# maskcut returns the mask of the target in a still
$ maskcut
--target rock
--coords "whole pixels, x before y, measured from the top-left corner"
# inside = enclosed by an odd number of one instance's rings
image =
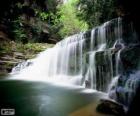
[[[113,88],[112,87],[112,91],[109,93],[109,97],[126,106],[127,106],[128,108],[131,103],[136,93],[137,86],[140,85],[140,55],[139,56],[140,52],[140,45],[132,45],[123,49],[120,55],[121,62],[120,75],[118,79],[117,85]]]
[[[101,99],[99,102],[99,103],[96,108],[97,112],[104,113],[104,114],[108,114],[109,115],[110,114],[116,116],[125,116],[125,111],[123,105],[120,104],[114,101],[112,101],[108,99]]]
[[[14,55],[16,59],[24,59],[25,55],[24,57],[23,53],[18,52],[14,52]]]
[[[86,80],[85,82],[85,86],[86,88],[90,88],[91,86],[91,85],[90,81]]]
[[[5,60],[7,61],[3,60],[0,60],[0,72],[5,73],[3,74],[11,72],[12,68],[19,63],[11,60]]]
[[[140,115],[140,111],[138,105],[139,107],[140,101],[140,83],[138,89],[137,87],[136,93],[129,107],[127,112],[127,116],[139,116]]]
[[[18,53],[17,51],[14,55],[12,54],[5,54],[0,57],[0,75],[2,75],[10,73],[13,67],[17,65],[18,63],[23,61],[24,57],[22,54],[23,53]]]

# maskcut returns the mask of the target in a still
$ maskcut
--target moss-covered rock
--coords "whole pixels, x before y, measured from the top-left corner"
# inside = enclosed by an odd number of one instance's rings
[[[19,63],[25,61],[25,60],[34,58],[36,55],[37,54],[42,51],[48,48],[53,47],[53,44],[41,43],[30,43],[24,44],[20,43],[16,43],[13,41],[8,40],[10,39],[6,40],[8,39],[3,39],[3,41],[1,41],[0,46],[0,75],[3,75],[8,73],[11,72],[12,68],[18,64]]]

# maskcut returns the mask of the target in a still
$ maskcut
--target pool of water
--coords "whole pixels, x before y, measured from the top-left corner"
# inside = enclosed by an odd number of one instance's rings
[[[84,115],[83,116],[87,114],[83,114],[82,112],[88,112],[87,116],[95,116],[94,113],[94,106],[96,106],[92,104],[96,104],[101,98],[105,98],[106,94],[89,89],[86,89],[82,87],[78,86],[74,86],[57,84],[52,83],[48,82],[39,82],[20,80],[1,80],[0,83],[0,109],[14,109],[15,111],[15,115],[18,116],[78,116],[80,112]]]

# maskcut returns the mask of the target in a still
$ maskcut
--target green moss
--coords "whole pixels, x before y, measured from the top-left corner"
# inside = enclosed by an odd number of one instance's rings
[[[41,43],[29,43],[25,44],[12,42],[6,42],[8,43],[4,43],[0,45],[0,52],[1,56],[3,54],[9,54],[15,52],[19,52],[25,54],[23,55],[30,54],[36,54],[46,49],[55,46],[53,44]]]

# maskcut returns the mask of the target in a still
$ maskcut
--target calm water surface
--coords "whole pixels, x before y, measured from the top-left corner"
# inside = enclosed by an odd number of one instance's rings
[[[55,84],[47,82],[36,82],[32,81],[14,80],[1,80],[0,83],[0,109],[5,108],[10,108],[15,109],[15,115],[18,116],[67,116],[71,114],[79,109],[92,103],[96,103],[100,98],[105,97],[105,94],[93,91],[94,90],[85,89],[81,87],[60,85],[61,84]]]

